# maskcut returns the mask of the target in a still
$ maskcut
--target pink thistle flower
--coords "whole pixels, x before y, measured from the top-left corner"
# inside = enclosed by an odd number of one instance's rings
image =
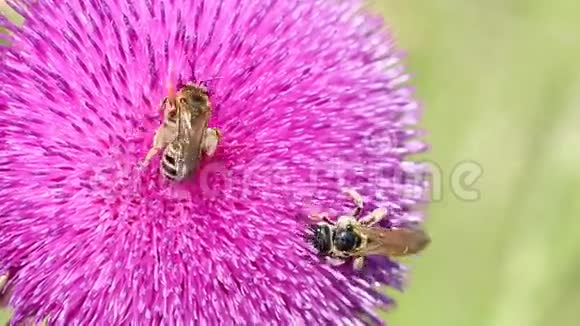
[[[379,18],[363,12],[361,1],[253,1],[227,0],[59,1],[23,1],[8,3],[26,19],[22,27],[1,18],[0,25],[10,32],[10,46],[0,46],[0,275],[4,275],[0,298],[14,309],[12,324],[28,319],[62,325],[127,324],[199,325],[271,323],[289,325],[381,323],[375,310],[394,303],[375,286],[379,284],[402,288],[403,266],[387,258],[370,257],[359,273],[349,263],[336,268],[319,261],[310,245],[300,235],[304,227],[301,216],[323,210],[334,212],[350,209],[351,202],[339,190],[345,185],[356,189],[364,196],[367,210],[380,206],[390,209],[385,226],[422,220],[417,204],[425,203],[427,169],[405,157],[427,149],[416,137],[419,107],[412,93],[401,57]],[[205,157],[196,176],[184,184],[174,184],[160,176],[158,156],[144,171],[138,168],[161,121],[157,105],[167,93],[165,82],[172,72],[177,83],[208,80],[215,112],[209,125],[219,127],[223,136],[214,157]]]

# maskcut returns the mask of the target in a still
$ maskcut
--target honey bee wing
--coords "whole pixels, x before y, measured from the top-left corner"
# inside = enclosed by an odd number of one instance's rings
[[[194,114],[195,112],[199,112],[196,108],[190,107],[182,106],[179,113],[177,133],[185,147],[184,151],[185,159],[189,162],[193,162],[197,163],[201,149],[205,131],[207,127],[208,120],[209,120],[206,114]]]
[[[412,255],[421,251],[430,243],[430,239],[426,232],[419,228],[409,228],[391,229],[376,227],[357,226],[358,231],[368,237],[368,245],[358,251],[356,254],[360,256],[375,255],[392,256],[392,257]]]

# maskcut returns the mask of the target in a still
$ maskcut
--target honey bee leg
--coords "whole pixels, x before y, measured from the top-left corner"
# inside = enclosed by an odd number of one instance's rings
[[[9,273],[6,273],[0,276],[0,309],[2,309],[6,307],[10,299],[12,292],[13,285],[7,285],[8,282],[11,276]]]
[[[9,278],[9,274],[7,272],[6,274],[0,275],[0,294],[3,290],[4,286],[7,282]]]
[[[217,148],[221,135],[219,129],[215,128],[208,128],[205,133],[203,147],[205,153],[209,156],[213,156]]]
[[[153,157],[162,149],[167,146],[170,142],[170,133],[168,129],[163,126],[156,130],[154,137],[153,144],[146,155],[145,158],[141,164],[141,168],[146,167],[150,162]]]
[[[326,257],[326,261],[329,265],[334,266],[339,266],[344,264],[345,262],[344,260],[336,258],[330,257]]]
[[[318,222],[322,221],[332,225],[334,225],[334,221],[333,223],[329,218],[327,213],[315,213],[311,215],[310,214],[310,219],[312,219],[314,221]]]
[[[358,217],[362,211],[363,209],[363,200],[361,195],[353,189],[349,188],[343,188],[342,191],[351,197],[355,204],[355,209],[351,212],[350,216]]]
[[[361,270],[364,264],[364,257],[356,257],[353,262],[353,266],[354,270]]]
[[[360,223],[367,226],[372,226],[378,223],[386,216],[388,212],[387,209],[383,208],[376,208],[376,209],[366,216],[360,219]]]
[[[158,110],[161,111],[165,111],[166,109],[167,104],[168,100],[168,97],[166,97],[162,99],[159,105]]]
[[[350,216],[340,216],[335,224],[338,229],[346,229],[350,226],[355,225],[359,223],[354,217]]]

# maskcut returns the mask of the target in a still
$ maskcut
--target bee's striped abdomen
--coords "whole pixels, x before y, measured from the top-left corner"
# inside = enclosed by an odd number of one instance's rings
[[[183,179],[185,176],[182,170],[178,166],[176,155],[179,151],[175,148],[175,144],[173,143],[166,147],[163,153],[162,159],[160,168],[163,175],[169,179],[178,181]]]
[[[174,179],[173,180],[177,178],[177,170],[175,164],[175,159],[170,155],[168,150],[166,150],[163,155],[161,163],[161,168],[163,175],[170,179]]]

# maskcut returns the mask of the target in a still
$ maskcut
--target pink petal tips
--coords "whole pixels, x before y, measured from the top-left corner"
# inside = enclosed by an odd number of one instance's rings
[[[10,46],[0,46],[0,278],[0,300],[14,309],[13,324],[29,319],[56,325],[313,325],[381,323],[375,309],[394,304],[376,285],[401,287],[405,268],[390,258],[368,257],[362,270],[356,272],[349,263],[336,268],[320,261],[311,245],[302,238],[302,217],[319,211],[340,212],[352,209],[352,201],[340,191],[346,186],[356,189],[365,199],[365,211],[384,206],[389,211],[383,225],[401,225],[423,219],[417,205],[428,202],[427,168],[407,160],[408,155],[426,150],[425,144],[417,140],[419,111],[398,52],[380,19],[363,12],[359,1],[240,0],[44,1],[9,1],[10,5],[26,19],[21,27],[1,18]],[[183,183],[173,183],[160,176],[158,156],[144,169],[138,169],[161,122],[158,105],[167,92],[167,78],[174,78],[176,85],[206,81],[214,110],[209,125],[220,129],[221,137],[215,155],[204,157],[194,177]]]

